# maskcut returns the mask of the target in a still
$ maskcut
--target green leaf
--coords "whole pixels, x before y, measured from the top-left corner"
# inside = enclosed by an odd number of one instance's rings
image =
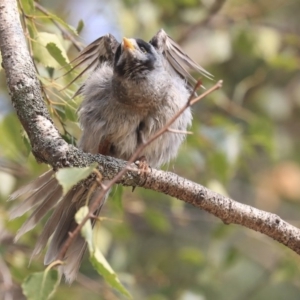
[[[57,35],[44,32],[39,32],[35,39],[35,43],[33,43],[34,55],[37,60],[41,62],[44,66],[52,68],[58,68],[62,66],[66,66],[69,61],[65,50],[63,46],[61,41]]]
[[[132,299],[132,297],[130,294],[121,283],[117,276],[103,255],[100,250],[96,248],[94,252],[90,254],[90,260],[93,266],[97,271],[100,275],[102,275],[106,282],[112,287],[125,296],[130,299]]]
[[[71,106],[68,103],[65,107],[65,116],[66,116],[68,120],[75,122],[77,121],[77,118],[76,109]]]
[[[60,105],[53,105],[53,107],[58,114],[60,118],[64,121],[66,120],[66,116],[65,107]]]
[[[25,13],[27,14],[31,14],[33,13],[35,9],[34,2],[33,0],[22,0],[22,7]]]
[[[117,276],[97,246],[98,243],[97,238],[98,234],[94,231],[101,229],[98,223],[93,230],[90,218],[84,225],[81,230],[81,234],[85,239],[87,243],[90,254],[90,260],[93,266],[109,285],[114,288],[122,294],[129,298],[132,298],[128,291],[124,287],[121,283]],[[75,220],[79,225],[86,216],[89,212],[88,206],[82,206],[75,215]]]
[[[92,252],[93,252],[94,248],[93,247],[93,232],[92,225],[90,219],[88,219],[82,228],[81,231],[82,236],[84,237],[88,245],[89,251]],[[75,219],[78,225],[79,224],[80,224],[84,218],[88,215],[89,211],[89,210],[88,206],[84,206],[80,208],[75,215]]]
[[[26,278],[22,284],[23,295],[24,294],[28,300],[46,300],[50,298],[55,292],[59,284],[60,280],[57,270],[45,270],[44,272],[40,272],[31,274]]]
[[[65,168],[61,169],[55,174],[56,178],[61,185],[63,189],[63,194],[65,195],[71,188],[82,180],[88,177],[94,170],[97,166],[97,163],[92,163],[89,167],[81,168],[75,168],[77,167],[69,168]]]
[[[23,129],[21,128],[20,123],[15,114],[9,114],[3,118],[0,122],[0,133],[1,131],[0,140],[0,149],[1,155],[3,155],[7,158],[14,160],[20,158],[21,153],[26,153],[27,151],[26,147],[25,147],[21,137],[20,133]]]
[[[84,23],[82,19],[81,19],[78,24],[76,30],[78,34],[81,32],[84,26]]]
[[[56,44],[51,42],[52,43],[48,43],[46,46],[47,49],[50,54],[61,66],[66,67],[66,69],[70,69],[70,66],[67,61],[66,56],[64,56],[60,48],[58,48]]]

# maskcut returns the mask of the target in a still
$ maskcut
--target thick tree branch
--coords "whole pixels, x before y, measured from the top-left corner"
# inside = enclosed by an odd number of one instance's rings
[[[95,161],[99,163],[99,170],[105,179],[111,179],[126,166],[126,162],[108,157],[84,153],[73,146],[68,144],[63,140],[54,126],[42,97],[40,84],[36,76],[34,66],[29,54],[20,22],[16,0],[7,0],[0,3],[0,44],[4,68],[6,73],[7,83],[13,103],[19,118],[30,139],[34,155],[39,161],[47,163],[56,168],[68,166],[86,166]],[[234,223],[261,232],[283,244],[300,254],[300,230],[284,221],[277,216],[237,202],[214,192],[200,185],[171,173],[153,169],[147,175],[146,180],[144,175],[139,175],[134,165],[131,170],[127,170],[120,180],[121,185],[140,186],[170,195],[207,211],[219,218],[226,224]]]

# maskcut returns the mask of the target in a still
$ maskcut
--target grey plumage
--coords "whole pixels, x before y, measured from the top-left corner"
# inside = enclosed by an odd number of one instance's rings
[[[148,44],[141,39],[128,39],[124,38],[121,44],[110,34],[100,38],[85,48],[82,52],[73,62],[75,68],[85,64],[86,66],[75,80],[88,70],[91,74],[75,94],[84,96],[78,111],[82,134],[78,147],[93,154],[99,153],[127,160],[131,157],[143,139],[146,140],[165,125],[188,100],[195,80],[190,73],[190,69],[210,78],[210,74],[188,57],[183,50],[161,29]],[[25,199],[20,206],[12,210],[11,217],[16,218],[35,206],[34,211],[17,234],[16,239],[35,226],[49,210],[54,209],[52,213],[36,243],[33,256],[38,255],[52,236],[45,258],[45,265],[56,259],[68,235],[75,227],[74,215],[79,208],[84,205],[89,186],[79,185],[71,190],[63,198],[61,188],[53,176],[54,172],[49,171],[30,184],[11,195],[11,200],[20,197]],[[168,162],[176,156],[179,147],[185,138],[185,134],[179,133],[166,132],[146,148],[142,154],[146,158],[149,165],[153,167],[159,167],[163,164]],[[61,268],[67,280],[71,282],[76,276],[86,245],[82,237],[78,237],[71,246],[66,254],[66,264]],[[190,109],[186,110],[172,125],[173,129],[184,131],[191,125],[192,117]],[[89,202],[93,202],[100,189],[97,189]],[[95,213],[99,214],[101,205]]]

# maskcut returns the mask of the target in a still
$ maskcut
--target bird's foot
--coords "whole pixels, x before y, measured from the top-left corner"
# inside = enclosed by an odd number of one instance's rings
[[[145,156],[142,156],[139,158],[134,162],[135,164],[138,168],[138,172],[139,176],[141,174],[145,176],[146,176],[147,173],[149,173],[149,166],[148,164]],[[132,193],[134,191],[136,187],[133,187],[132,189]]]
[[[145,156],[142,156],[136,160],[135,163],[137,165],[138,169],[138,174],[147,174],[149,171],[149,166],[148,164]]]

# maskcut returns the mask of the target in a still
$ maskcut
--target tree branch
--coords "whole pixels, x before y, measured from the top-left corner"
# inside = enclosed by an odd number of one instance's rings
[[[73,146],[66,143],[60,136],[51,119],[42,97],[40,84],[36,76],[34,66],[27,48],[19,17],[16,0],[5,0],[0,5],[0,45],[7,82],[13,105],[22,124],[27,133],[31,143],[33,153],[38,161],[48,163],[55,169],[70,166],[86,166],[98,161],[100,171],[104,179],[112,179],[122,170],[126,167],[126,162],[118,159],[85,153]],[[146,179],[143,174],[139,175],[137,167],[134,165],[126,171],[119,181],[122,185],[140,186],[170,195],[206,211],[221,219],[226,224],[238,224],[262,233],[274,239],[300,254],[300,230],[279,218],[278,216],[235,201],[212,191],[200,185],[171,173],[153,169],[147,174]]]

